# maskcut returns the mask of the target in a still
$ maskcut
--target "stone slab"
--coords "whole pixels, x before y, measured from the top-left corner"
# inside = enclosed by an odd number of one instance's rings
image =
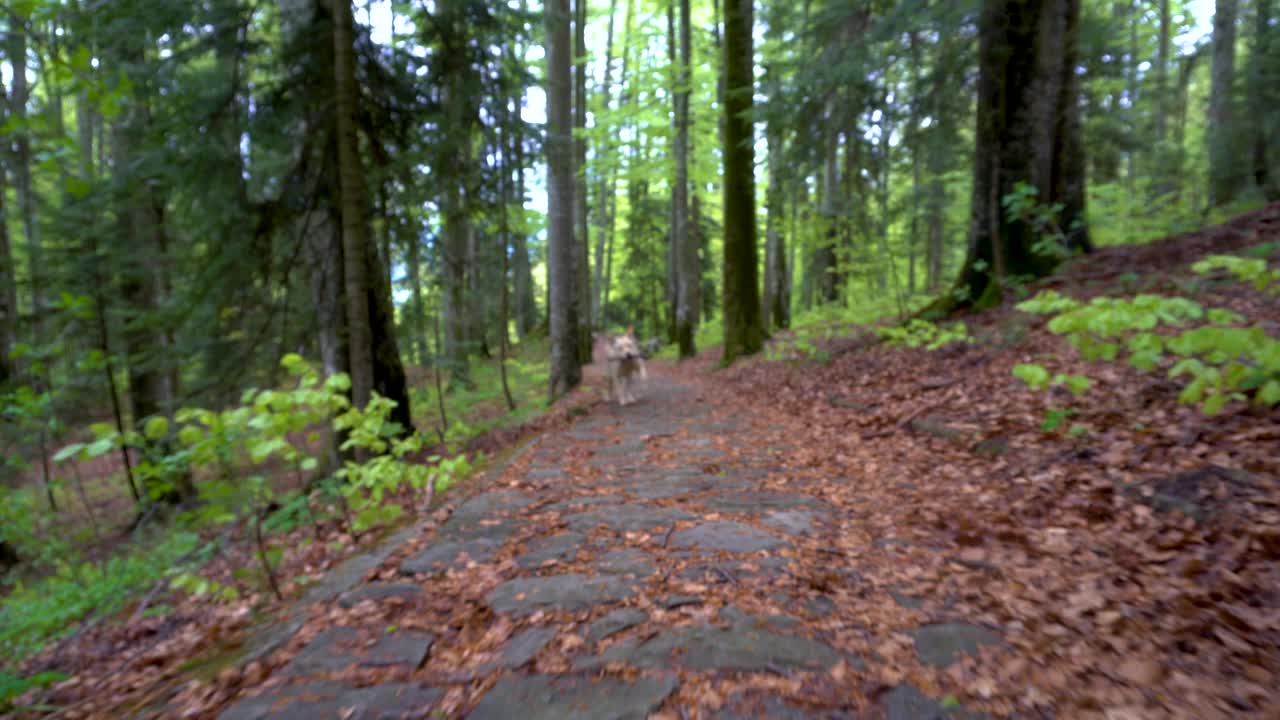
[[[784,541],[771,534],[748,525],[735,522],[710,522],[675,533],[670,539],[670,547],[674,549],[690,549],[708,552],[720,552],[748,553],[773,549],[786,545]]]
[[[528,615],[541,609],[576,611],[620,601],[631,597],[635,591],[630,585],[615,577],[591,577],[576,573],[544,577],[518,578],[500,584],[485,597],[493,611],[518,615]]]
[[[505,676],[486,693],[468,716],[469,720],[509,720],[514,717],[523,720],[643,720],[660,707],[677,686],[673,678],[637,678],[633,683],[609,678],[598,679],[579,677],[554,678],[540,675]]]
[[[378,635],[371,644],[366,644],[357,630],[349,627],[333,627],[319,634],[285,667],[286,675],[304,675],[342,671],[352,666],[372,667],[404,666],[414,669],[420,667],[425,660],[435,639],[431,634],[415,630],[401,630],[394,633],[383,633]]]

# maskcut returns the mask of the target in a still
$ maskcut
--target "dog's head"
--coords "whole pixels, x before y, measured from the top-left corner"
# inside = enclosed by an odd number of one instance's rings
[[[610,339],[608,349],[608,355],[610,359],[619,360],[634,360],[641,357],[640,347],[635,337],[633,328],[629,328],[625,334],[615,336]]]

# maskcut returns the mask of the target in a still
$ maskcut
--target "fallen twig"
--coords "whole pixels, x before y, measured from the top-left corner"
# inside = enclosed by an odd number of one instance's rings
[[[671,537],[676,527],[676,523],[673,522],[665,534],[663,539],[662,546],[665,550],[667,548]]]

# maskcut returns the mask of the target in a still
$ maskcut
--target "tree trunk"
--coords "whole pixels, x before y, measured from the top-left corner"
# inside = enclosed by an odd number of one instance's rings
[[[148,95],[133,97],[129,110],[115,127],[113,150],[117,179],[124,191],[122,209],[117,215],[120,242],[135,255],[118,269],[121,301],[126,313],[122,335],[125,355],[128,359],[127,376],[133,424],[140,432],[147,419],[154,417],[171,418],[176,406],[177,385],[170,330],[155,317],[167,298],[168,241],[165,226],[163,192],[157,192],[153,185],[130,173],[134,166],[133,141],[151,131],[150,105]],[[197,495],[189,473],[181,471],[154,481],[145,489],[148,498],[169,503],[185,502]],[[138,67],[145,62],[145,50],[136,38],[125,38],[118,50],[118,61],[127,66]],[[168,453],[167,439],[150,439],[142,452],[158,456]],[[136,262],[137,257],[146,257],[149,262]]]
[[[786,210],[784,201],[782,155],[782,129],[777,122],[771,121],[766,133],[768,141],[768,187],[766,195],[767,223],[766,227],[765,268],[762,298],[762,316],[766,331],[771,327],[786,328],[786,308],[787,303],[786,282],[787,269],[784,238],[781,231]],[[774,82],[770,94],[773,99],[778,97],[778,84]],[[771,68],[766,75],[772,75],[776,70]]]
[[[1280,35],[1280,28],[1272,27],[1272,0],[1255,0],[1255,28],[1250,67],[1250,86],[1249,99],[1252,130],[1251,147],[1251,161],[1255,185],[1270,202],[1280,199],[1280,185],[1275,183],[1270,171],[1270,152],[1277,129],[1280,125],[1275,110],[1280,102],[1280,92],[1276,89],[1280,81],[1280,56],[1280,48],[1274,44]]]
[[[445,329],[444,346],[445,361],[450,372],[450,384],[457,383],[462,386],[470,386],[470,378],[466,326],[466,258],[470,224],[462,199],[462,190],[456,178],[447,179],[449,186],[444,190],[443,215],[442,271],[443,275],[443,309]]]
[[[908,252],[908,296],[915,296],[917,289],[917,259],[919,247],[921,175],[921,159],[922,151],[920,139],[921,129],[921,104],[924,93],[921,87],[921,74],[920,39],[918,33],[912,32],[909,37],[910,43],[911,83],[913,96],[910,102],[910,111],[907,142],[910,149],[911,159],[911,205],[909,225]]]
[[[1064,205],[1059,224],[1068,234],[1067,243],[1088,251],[1091,247],[1084,221],[1084,154],[1079,135],[1075,49],[1080,0],[987,0],[980,20],[979,91],[977,108],[975,168],[971,209],[972,225],[967,258],[958,282],[964,300],[942,299],[942,305],[988,307],[1000,301],[1005,277],[1039,277],[1050,273],[1058,263],[1057,255],[1032,250],[1041,234],[1027,222],[1007,218],[1000,203],[1021,181],[1038,188],[1038,203]]]
[[[506,151],[506,136],[510,134],[510,129],[518,119],[518,107],[515,116],[504,117],[499,133],[495,155],[500,158],[497,169],[499,188],[499,229],[501,278],[498,325],[498,336],[500,380],[509,411],[515,411],[516,405],[508,383],[507,366],[510,321],[509,314],[509,256],[511,235],[509,217],[511,202],[511,178],[509,173],[511,157]]]
[[[815,252],[812,270],[819,301],[825,304],[834,302],[839,298],[838,267],[836,248],[838,241],[839,215],[836,199],[839,187],[838,155],[840,136],[837,130],[834,98],[828,98],[824,115],[823,170],[821,181],[821,216],[823,220],[823,240]]]
[[[526,237],[521,231],[514,234],[513,249],[513,287],[515,298],[517,331],[522,342],[533,335],[538,324],[538,316],[534,291],[531,266]],[[523,176],[523,139],[518,130],[510,137],[513,180],[515,199],[522,208],[525,201],[525,190]],[[518,116],[521,98],[517,98],[514,113]]]
[[[428,360],[426,313],[425,299],[422,291],[421,242],[415,233],[410,233],[408,242],[407,265],[411,295],[409,326],[412,333],[412,343],[415,361],[421,366],[437,364],[435,360]]]
[[[356,120],[358,92],[356,88],[352,8],[350,0],[333,0],[333,25],[335,76],[335,108],[337,128],[337,146],[341,200],[343,267],[350,375],[352,383],[352,400],[355,407],[364,408],[369,402],[373,389],[373,335],[370,322],[368,265],[364,260],[367,256],[369,241],[363,205],[365,193],[364,174],[359,154]]]
[[[1237,0],[1217,0],[1213,22],[1211,82],[1207,132],[1209,156],[1209,203],[1213,208],[1233,201],[1240,186],[1241,173],[1236,150],[1236,122],[1234,110],[1235,49]]]
[[[10,353],[17,342],[18,310],[16,291],[16,269],[14,262],[8,228],[8,217],[6,213],[7,183],[7,164],[0,156],[0,389],[17,375]],[[8,93],[0,77],[0,127],[7,121]]]
[[[378,256],[376,246],[370,245],[366,249],[366,274],[370,282],[367,305],[370,312],[369,320],[372,336],[372,370],[373,390],[396,403],[389,416],[390,420],[400,426],[402,434],[407,435],[413,432],[412,416],[407,379],[398,345],[395,322],[395,309],[392,298],[388,263]]]
[[[587,185],[586,142],[585,137],[587,106],[587,49],[585,39],[588,0],[574,0],[574,126],[577,134],[574,140],[574,173],[575,301],[577,318],[578,360],[580,364],[590,364],[592,357],[591,273]]]
[[[31,167],[32,162],[31,129],[28,124],[27,107],[30,95],[26,71],[28,49],[26,25],[30,18],[19,16],[16,11],[9,11],[9,60],[15,71],[12,76],[13,89],[9,104],[13,122],[20,128],[13,136],[14,150],[13,163],[15,188],[28,260],[28,282],[30,286],[32,318],[31,329],[35,346],[44,343],[43,325],[45,319],[43,277],[45,266],[36,218],[38,197],[33,186]]]
[[[762,323],[757,275],[756,224],[754,198],[753,75],[752,0],[727,0],[724,10],[725,19],[723,69],[725,81],[724,124],[724,289],[723,293],[724,353],[722,362],[727,365],[740,356],[754,354],[762,348],[765,335]]]
[[[492,288],[486,287],[485,276],[486,264],[483,257],[480,234],[475,224],[469,222],[466,227],[466,287],[465,296],[467,305],[466,318],[466,335],[470,349],[483,358],[488,360],[491,356],[487,342],[486,324],[488,291]]]
[[[470,312],[466,290],[468,246],[471,235],[472,200],[468,191],[468,179],[472,173],[472,151],[473,129],[479,115],[474,100],[477,72],[469,56],[466,9],[465,0],[445,0],[436,4],[444,33],[440,56],[441,67],[445,141],[438,154],[443,224],[442,252],[444,336],[444,356],[450,372],[450,386],[472,387],[469,356],[474,347],[468,334]]]
[[[1168,88],[1168,65],[1170,61],[1170,41],[1171,29],[1170,0],[1159,0],[1159,18],[1156,66],[1154,70],[1156,82],[1156,96],[1154,100],[1154,129],[1157,152],[1167,136]]]
[[[675,109],[676,134],[674,139],[675,179],[673,190],[674,221],[673,226],[673,240],[676,248],[677,270],[676,338],[681,359],[697,354],[694,339],[699,312],[698,294],[700,282],[697,247],[689,228],[688,170],[690,75],[692,47],[691,39],[690,0],[678,0],[680,5],[678,70],[676,74]]]
[[[614,145],[607,136],[602,138],[597,154],[597,160],[602,166],[597,175],[598,185],[595,217],[597,226],[592,288],[593,292],[591,317],[594,327],[603,329],[605,324],[603,314],[604,303],[603,276],[607,235],[612,233],[610,205],[616,188],[613,184],[614,174],[612,168],[606,166],[613,161]],[[610,0],[603,81],[600,89],[602,113],[610,110],[611,87],[611,74],[613,57],[614,28],[617,0]]]
[[[619,81],[622,88],[619,108],[630,108],[624,121],[624,130],[629,127],[630,118],[635,118],[638,106],[632,101],[637,97],[628,81],[631,64],[631,43],[634,36],[633,32],[636,0],[627,0],[624,26],[622,64]],[[611,172],[609,182],[609,236],[606,243],[605,266],[602,294],[602,314],[606,312],[612,286],[614,249],[617,232],[617,188],[618,172]],[[627,170],[629,196],[634,196],[634,177],[632,173],[634,158],[634,134],[627,146],[628,165]],[[606,319],[602,317],[602,328]],[[633,201],[631,208],[636,207]]]
[[[581,369],[578,359],[578,320],[576,312],[575,250],[573,218],[574,194],[572,122],[571,17],[569,0],[547,0],[544,13],[546,36],[547,129],[546,146],[548,169],[548,269],[551,354],[550,373],[550,395],[553,400],[567,393],[581,381]]]

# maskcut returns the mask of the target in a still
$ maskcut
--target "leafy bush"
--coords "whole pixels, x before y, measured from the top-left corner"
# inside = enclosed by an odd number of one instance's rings
[[[329,478],[313,484],[320,498],[337,501],[353,535],[400,516],[404,509],[386,499],[407,485],[419,490],[432,485],[445,487],[470,469],[465,457],[446,459],[433,455],[424,465],[409,459],[424,446],[423,438],[388,420],[395,403],[375,394],[364,410],[352,408],[346,396],[351,381],[341,373],[322,380],[317,371],[296,355],[288,355],[280,362],[294,380],[294,387],[286,390],[246,390],[238,406],[220,411],[184,407],[175,414],[173,426],[165,418],[153,418],[144,423],[142,434],[131,431],[122,435],[107,425],[94,426],[95,440],[66,446],[56,455],[57,459],[97,457],[123,445],[137,448],[163,436],[177,438],[163,453],[154,453],[138,467],[140,476],[156,479],[169,474],[169,468],[203,468],[213,474],[198,486],[201,503],[190,517],[200,528],[241,523],[256,552],[260,572],[274,595],[283,597],[274,571],[284,551],[271,543],[269,532],[285,528],[285,521],[270,522],[272,511],[283,510],[283,518],[295,518],[303,512],[310,514],[310,495],[306,492],[290,495],[278,493],[269,478],[274,473],[289,471],[302,475],[319,470],[320,462],[308,448],[320,444],[320,429],[332,421],[334,429],[347,434],[341,450],[354,454]],[[173,586],[200,595],[211,594],[224,599],[234,597],[234,591],[192,575],[178,575]]]
[[[1280,341],[1266,334],[1262,326],[1236,327],[1242,319],[1231,311],[1218,308],[1207,309],[1187,298],[1143,294],[1130,299],[1102,297],[1083,303],[1048,290],[1017,306],[1023,311],[1054,316],[1047,326],[1052,333],[1064,335],[1086,360],[1114,361],[1124,352],[1130,365],[1148,373],[1170,361],[1169,378],[1187,378],[1178,399],[1184,403],[1199,403],[1204,413],[1212,415],[1221,411],[1229,400],[1253,398],[1256,403],[1270,406],[1280,403]],[[1223,268],[1262,291],[1275,282],[1274,272],[1250,259],[1215,256],[1195,264],[1195,270],[1203,275]],[[1050,385],[1047,371],[1020,366],[1013,373],[1034,389]],[[1171,335],[1157,330],[1184,328],[1193,321],[1206,323]]]
[[[191,554],[200,540],[195,533],[177,531],[146,543],[139,543],[100,563],[68,561],[59,562],[54,573],[29,583],[16,582],[10,593],[0,602],[0,655],[16,666],[48,642],[69,634],[80,619],[91,613],[107,614],[123,606],[139,589],[153,584],[175,569],[180,559]]]
[[[1251,285],[1257,290],[1280,293],[1280,270],[1272,270],[1268,268],[1266,260],[1262,258],[1251,258],[1221,255],[1214,255],[1192,264],[1192,270],[1199,275],[1208,276],[1219,270],[1225,270],[1236,279]]]
[[[968,333],[967,327],[962,323],[955,323],[945,326],[940,326],[926,320],[914,319],[903,325],[877,329],[878,335],[890,345],[918,348],[923,347],[927,350],[933,351],[954,343],[972,343],[973,339]]]
[[[32,689],[45,687],[66,679],[65,675],[55,672],[43,672],[26,678],[15,676],[0,670],[0,712],[10,712],[16,709],[41,710],[51,710],[55,708],[33,707],[22,707],[14,704],[15,699]]]

